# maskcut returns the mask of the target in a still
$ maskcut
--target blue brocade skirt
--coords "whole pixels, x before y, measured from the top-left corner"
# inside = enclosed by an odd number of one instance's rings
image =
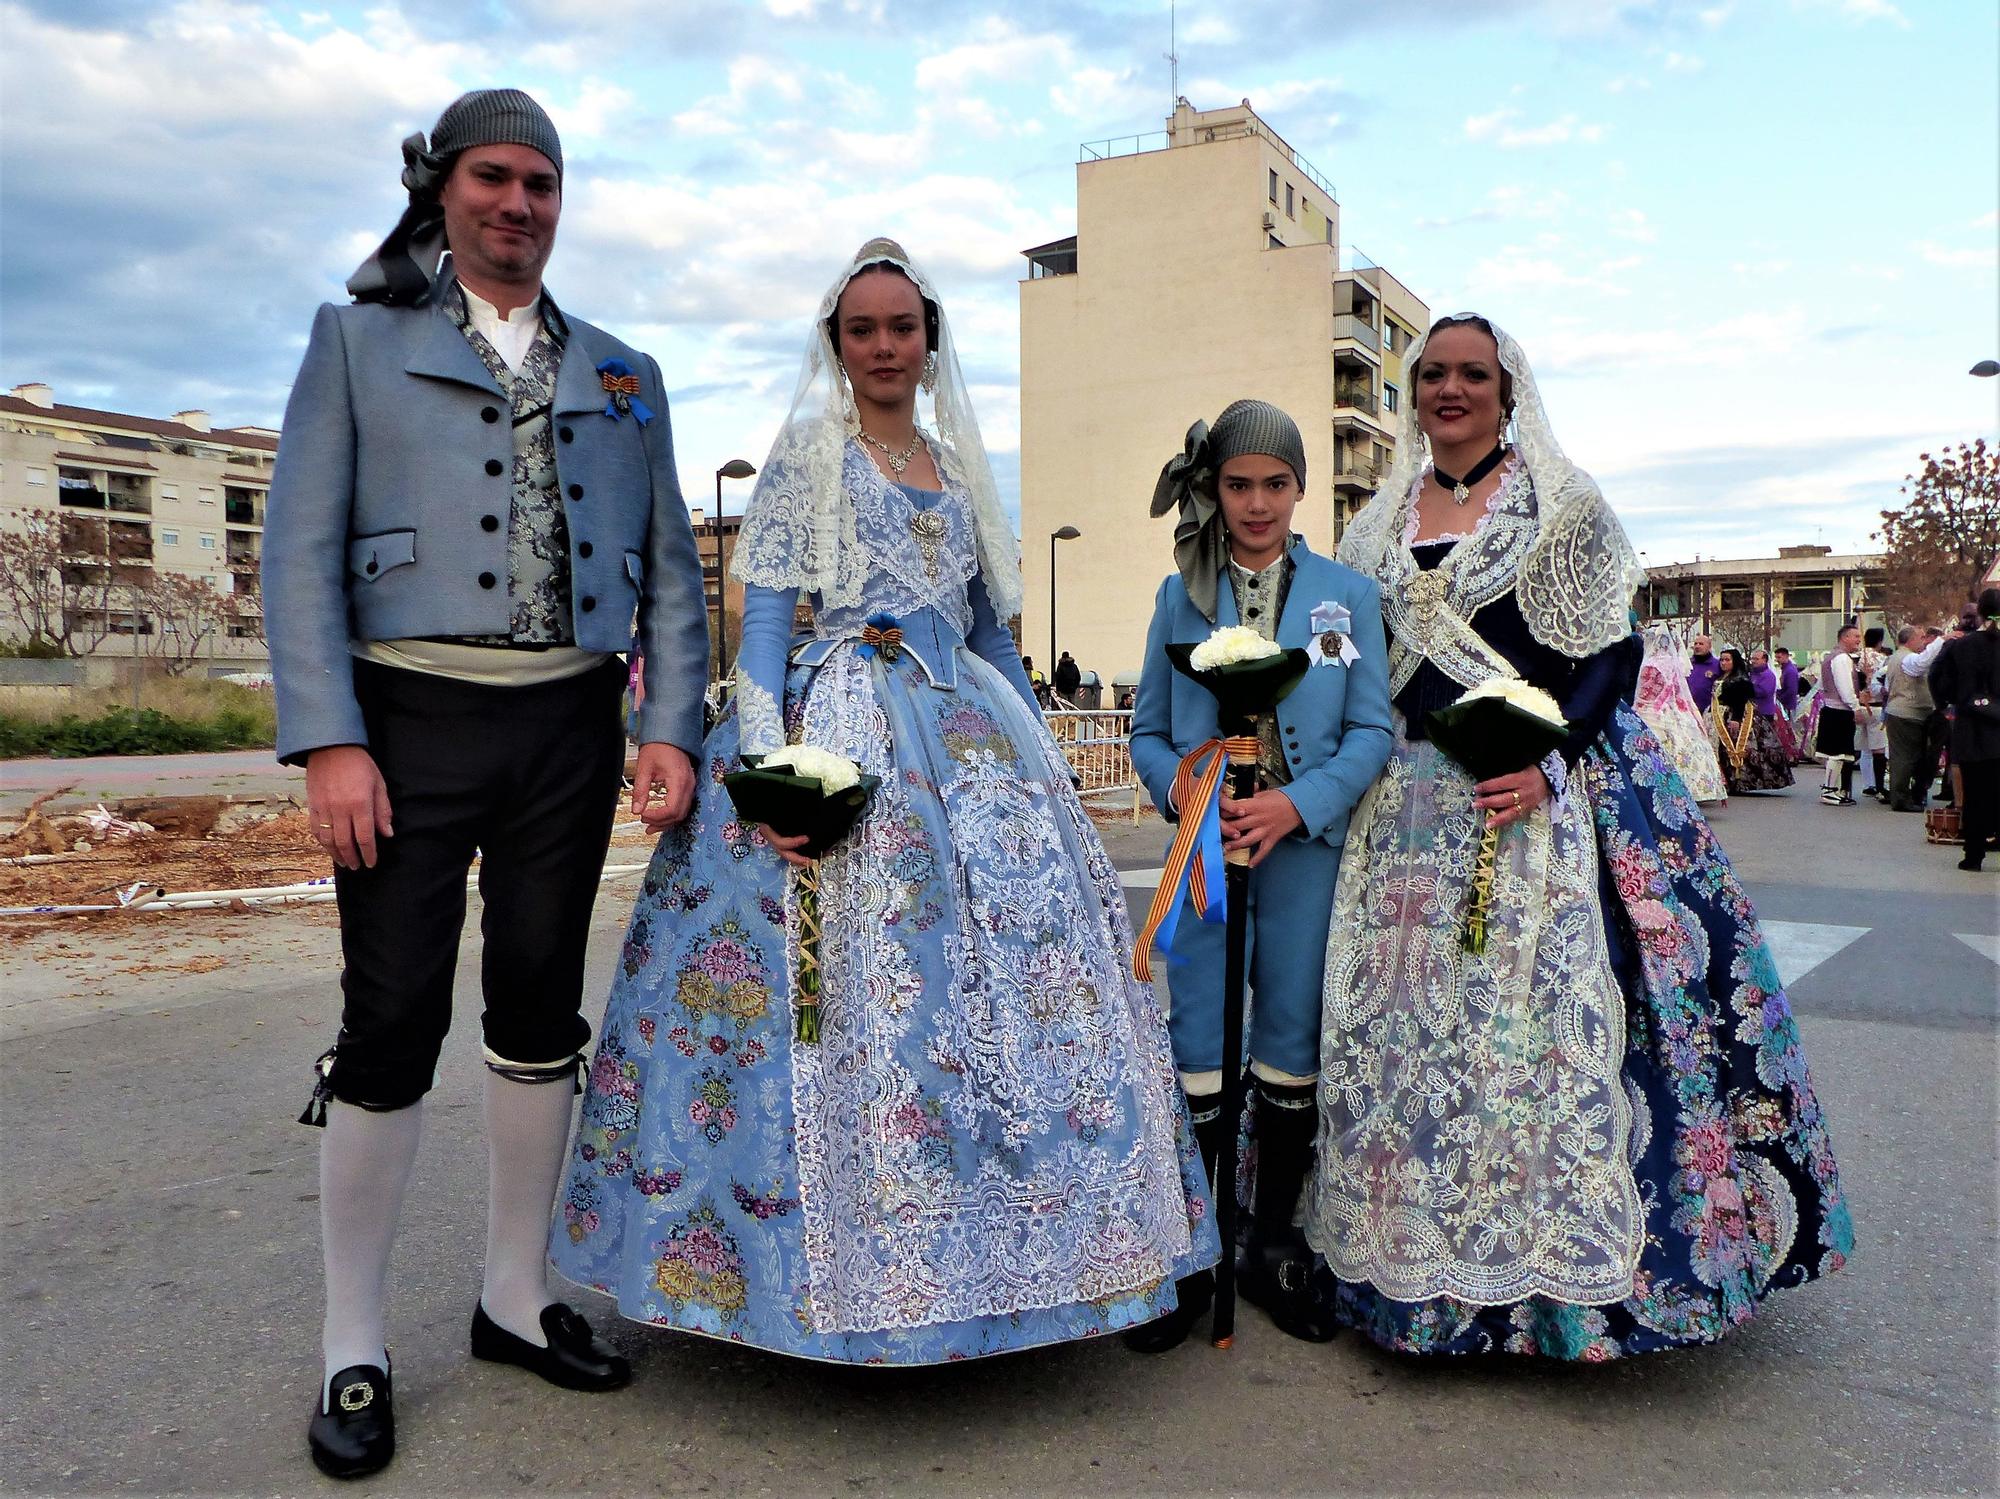
[[[738,822],[720,780],[738,761],[733,709],[707,739],[691,818],[661,838],[635,907],[589,1077],[578,1138],[551,1234],[551,1262],[564,1276],[612,1295],[627,1318],[818,1360],[922,1365],[1089,1337],[1150,1320],[1174,1307],[1174,1281],[1216,1261],[1219,1250],[1165,1030],[1151,991],[1130,975],[1132,936],[1117,877],[1044,726],[988,664],[961,649],[955,691],[935,689],[907,652],[892,662],[843,644],[817,669],[794,668],[785,693],[788,737],[846,754],[883,779],[855,832],[820,861],[821,1040],[794,1041],[799,915],[794,877],[752,829]]]
[[[1392,1300],[1367,1281],[1343,1280],[1322,1269],[1338,1318],[1386,1348],[1413,1354],[1521,1353],[1592,1362],[1717,1339],[1752,1317],[1766,1294],[1837,1271],[1852,1251],[1853,1232],[1824,1117],[1814,1092],[1796,1023],[1750,901],[1652,729],[1623,706],[1572,777],[1570,796],[1585,796],[1595,829],[1606,946],[1625,1004],[1621,1081],[1632,1119],[1625,1150],[1644,1213],[1631,1295],[1603,1305],[1575,1304],[1538,1295],[1491,1306],[1443,1295],[1421,1300]]]

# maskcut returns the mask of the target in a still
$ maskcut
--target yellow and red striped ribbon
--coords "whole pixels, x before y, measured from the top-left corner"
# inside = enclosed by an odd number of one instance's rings
[[[1171,795],[1179,822],[1155,895],[1136,941],[1133,958],[1133,974],[1141,981],[1151,982],[1150,952],[1157,933],[1181,898],[1183,887],[1190,885],[1197,916],[1207,919],[1209,881],[1204,858],[1198,846],[1203,823],[1210,814],[1224,772],[1232,758],[1255,759],[1259,746],[1255,735],[1208,739],[1184,756],[1177,767]]]

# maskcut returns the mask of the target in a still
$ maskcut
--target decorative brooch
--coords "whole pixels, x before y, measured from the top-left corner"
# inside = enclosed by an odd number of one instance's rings
[[[639,398],[640,379],[622,359],[610,358],[595,366],[608,399],[603,413],[615,420],[627,414],[634,416],[642,428],[651,422],[655,413]]]
[[[879,613],[868,617],[861,635],[862,643],[855,652],[864,659],[873,657],[879,649],[886,662],[896,662],[902,648],[903,632],[896,617],[887,613]]]

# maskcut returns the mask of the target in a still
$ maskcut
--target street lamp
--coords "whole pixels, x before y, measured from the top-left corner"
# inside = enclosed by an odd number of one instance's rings
[[[1992,359],[1986,359],[1976,364],[1969,370],[1969,374],[1978,377],[1990,378],[1996,376],[2000,376],[2000,362]]]
[[[723,538],[722,483],[725,478],[737,480],[753,477],[757,471],[751,463],[734,457],[716,471],[716,505],[715,514],[717,563],[718,681],[726,680],[729,671],[726,634],[726,583]]]
[[[1078,539],[1082,533],[1070,524],[1051,533],[1050,596],[1050,622],[1051,634],[1048,657],[1050,678],[1052,683],[1054,666],[1058,653],[1056,622],[1057,615],[1056,562],[1056,542]]]

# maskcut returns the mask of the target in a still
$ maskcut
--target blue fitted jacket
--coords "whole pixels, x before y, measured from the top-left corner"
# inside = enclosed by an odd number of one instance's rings
[[[369,742],[354,691],[348,641],[508,633],[508,520],[511,511],[513,443],[508,400],[443,305],[449,270],[421,306],[322,305],[288,404],[269,497],[263,561],[263,590],[277,701],[279,758],[293,764],[317,747]],[[572,622],[577,646],[602,653],[627,652],[637,642],[646,664],[638,737],[699,753],[709,644],[701,570],[675,467],[666,401],[657,364],[602,330],[546,306],[567,330],[552,412],[558,485],[569,531]],[[620,358],[637,377],[652,420],[607,415],[599,364]]]
[[[1303,836],[1341,847],[1352,807],[1380,773],[1391,751],[1390,703],[1379,585],[1351,568],[1312,552],[1302,540],[1294,540],[1289,553],[1295,567],[1276,635],[1280,646],[1305,648],[1312,638],[1311,613],[1322,601],[1343,605],[1350,611],[1352,638],[1361,658],[1352,665],[1316,665],[1277,708],[1277,719],[1292,781],[1281,789],[1300,813]],[[1177,572],[1164,580],[1157,594],[1132,721],[1131,753],[1135,771],[1162,814],[1174,821],[1169,795],[1180,758],[1218,731],[1215,700],[1207,690],[1175,669],[1164,652],[1168,644],[1200,642],[1217,627],[1239,624],[1233,587],[1221,579],[1214,625],[1200,615]]]

